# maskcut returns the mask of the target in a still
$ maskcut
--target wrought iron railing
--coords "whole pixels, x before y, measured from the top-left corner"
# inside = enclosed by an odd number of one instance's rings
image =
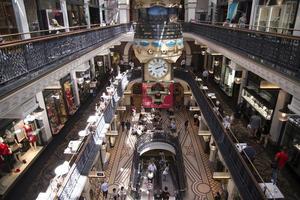
[[[161,39],[159,40],[166,39],[173,39],[182,38],[182,28],[180,23],[159,24],[155,24],[147,23],[149,24],[143,23],[137,23],[135,27],[135,38],[142,39]]]
[[[234,28],[214,25],[201,23],[183,23],[183,32],[190,32],[207,38],[217,42],[225,47],[233,50],[252,59],[285,75],[298,81],[300,80],[300,37],[278,34]]]
[[[266,199],[258,183],[250,170],[238,151],[234,143],[231,138],[227,133],[214,109],[204,93],[197,84],[194,76],[190,72],[178,69],[174,70],[174,76],[179,79],[183,80],[188,83],[193,93],[194,97],[197,102],[210,130],[223,157],[227,167],[237,187],[239,192],[243,199],[247,200]]]
[[[109,40],[110,40],[122,33],[129,32],[130,28],[130,24],[123,24],[119,25],[97,28],[93,28],[86,30],[64,33],[36,39],[31,39],[13,43],[3,44],[0,45],[0,96],[4,95],[21,86],[56,69],[81,55],[83,55],[96,48],[99,47]]]

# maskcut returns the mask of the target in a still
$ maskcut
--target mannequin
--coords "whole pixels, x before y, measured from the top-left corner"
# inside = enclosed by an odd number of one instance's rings
[[[37,148],[36,145],[37,137],[38,136],[34,135],[34,133],[31,127],[27,122],[24,126],[25,132],[26,132],[26,136],[30,143],[31,148],[34,150]]]
[[[6,130],[5,133],[5,141],[11,150],[15,158],[15,160],[20,161],[21,163],[20,156],[19,158],[21,151],[21,149],[22,145],[16,140],[15,135],[8,130]],[[23,163],[25,162],[23,161],[22,161]]]
[[[8,172],[12,172],[11,171],[13,168],[13,161],[12,152],[8,145],[4,143],[4,141],[2,137],[0,137],[0,156],[3,161],[8,164],[9,167]]]

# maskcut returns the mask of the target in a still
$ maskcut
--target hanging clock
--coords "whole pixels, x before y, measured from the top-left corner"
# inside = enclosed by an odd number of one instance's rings
[[[160,79],[164,77],[168,74],[169,70],[169,63],[165,60],[161,58],[154,58],[148,62],[148,66],[147,69],[150,76],[156,79]]]

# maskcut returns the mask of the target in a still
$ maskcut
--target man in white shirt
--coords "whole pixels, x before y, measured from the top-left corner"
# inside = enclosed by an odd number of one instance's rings
[[[103,194],[103,198],[106,199],[107,198],[108,190],[109,186],[107,180],[106,180],[102,183],[101,188],[101,190]]]

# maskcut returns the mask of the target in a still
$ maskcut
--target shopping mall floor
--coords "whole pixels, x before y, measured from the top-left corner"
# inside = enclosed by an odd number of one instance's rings
[[[67,157],[62,153],[70,140],[76,138],[79,130],[85,129],[87,117],[93,112],[95,104],[103,92],[99,92],[96,98],[92,99],[80,107],[76,114],[68,122],[60,134],[55,137],[42,154],[24,175],[7,196],[7,199],[29,200],[36,199],[38,193],[47,189],[50,180],[55,176],[54,172],[54,168],[63,162]],[[196,135],[198,128],[192,125],[193,115],[184,110],[175,113],[176,121],[180,136],[179,138],[182,148],[188,183],[188,189],[186,199],[212,199],[216,192],[221,190],[220,183],[212,179],[212,172],[209,165],[208,156],[204,151],[201,145],[200,138]],[[117,139],[115,147],[111,149],[111,157],[106,172],[106,177],[109,177],[110,191],[113,187],[117,187],[122,184],[126,186],[129,182],[130,170],[135,138],[131,133],[122,132]],[[241,142],[245,142],[254,147],[257,153],[254,163],[264,179],[269,182],[271,175],[270,163],[277,149],[270,145],[264,150],[260,144],[257,144],[255,139],[251,138],[246,127],[246,122],[236,119],[232,125],[232,129]],[[295,176],[286,167],[280,175],[278,184],[285,197],[292,200],[300,199],[299,182]],[[225,102],[230,102],[214,85],[210,84],[209,89],[215,92],[218,98],[221,102],[226,113],[230,115],[233,112],[230,106]],[[95,178],[90,180],[93,191],[93,199],[102,199],[99,189],[100,180]],[[188,117],[190,121],[188,131],[183,128],[184,122]],[[164,124],[168,124],[168,117],[163,117]],[[126,112],[125,117],[129,120],[130,114]]]

